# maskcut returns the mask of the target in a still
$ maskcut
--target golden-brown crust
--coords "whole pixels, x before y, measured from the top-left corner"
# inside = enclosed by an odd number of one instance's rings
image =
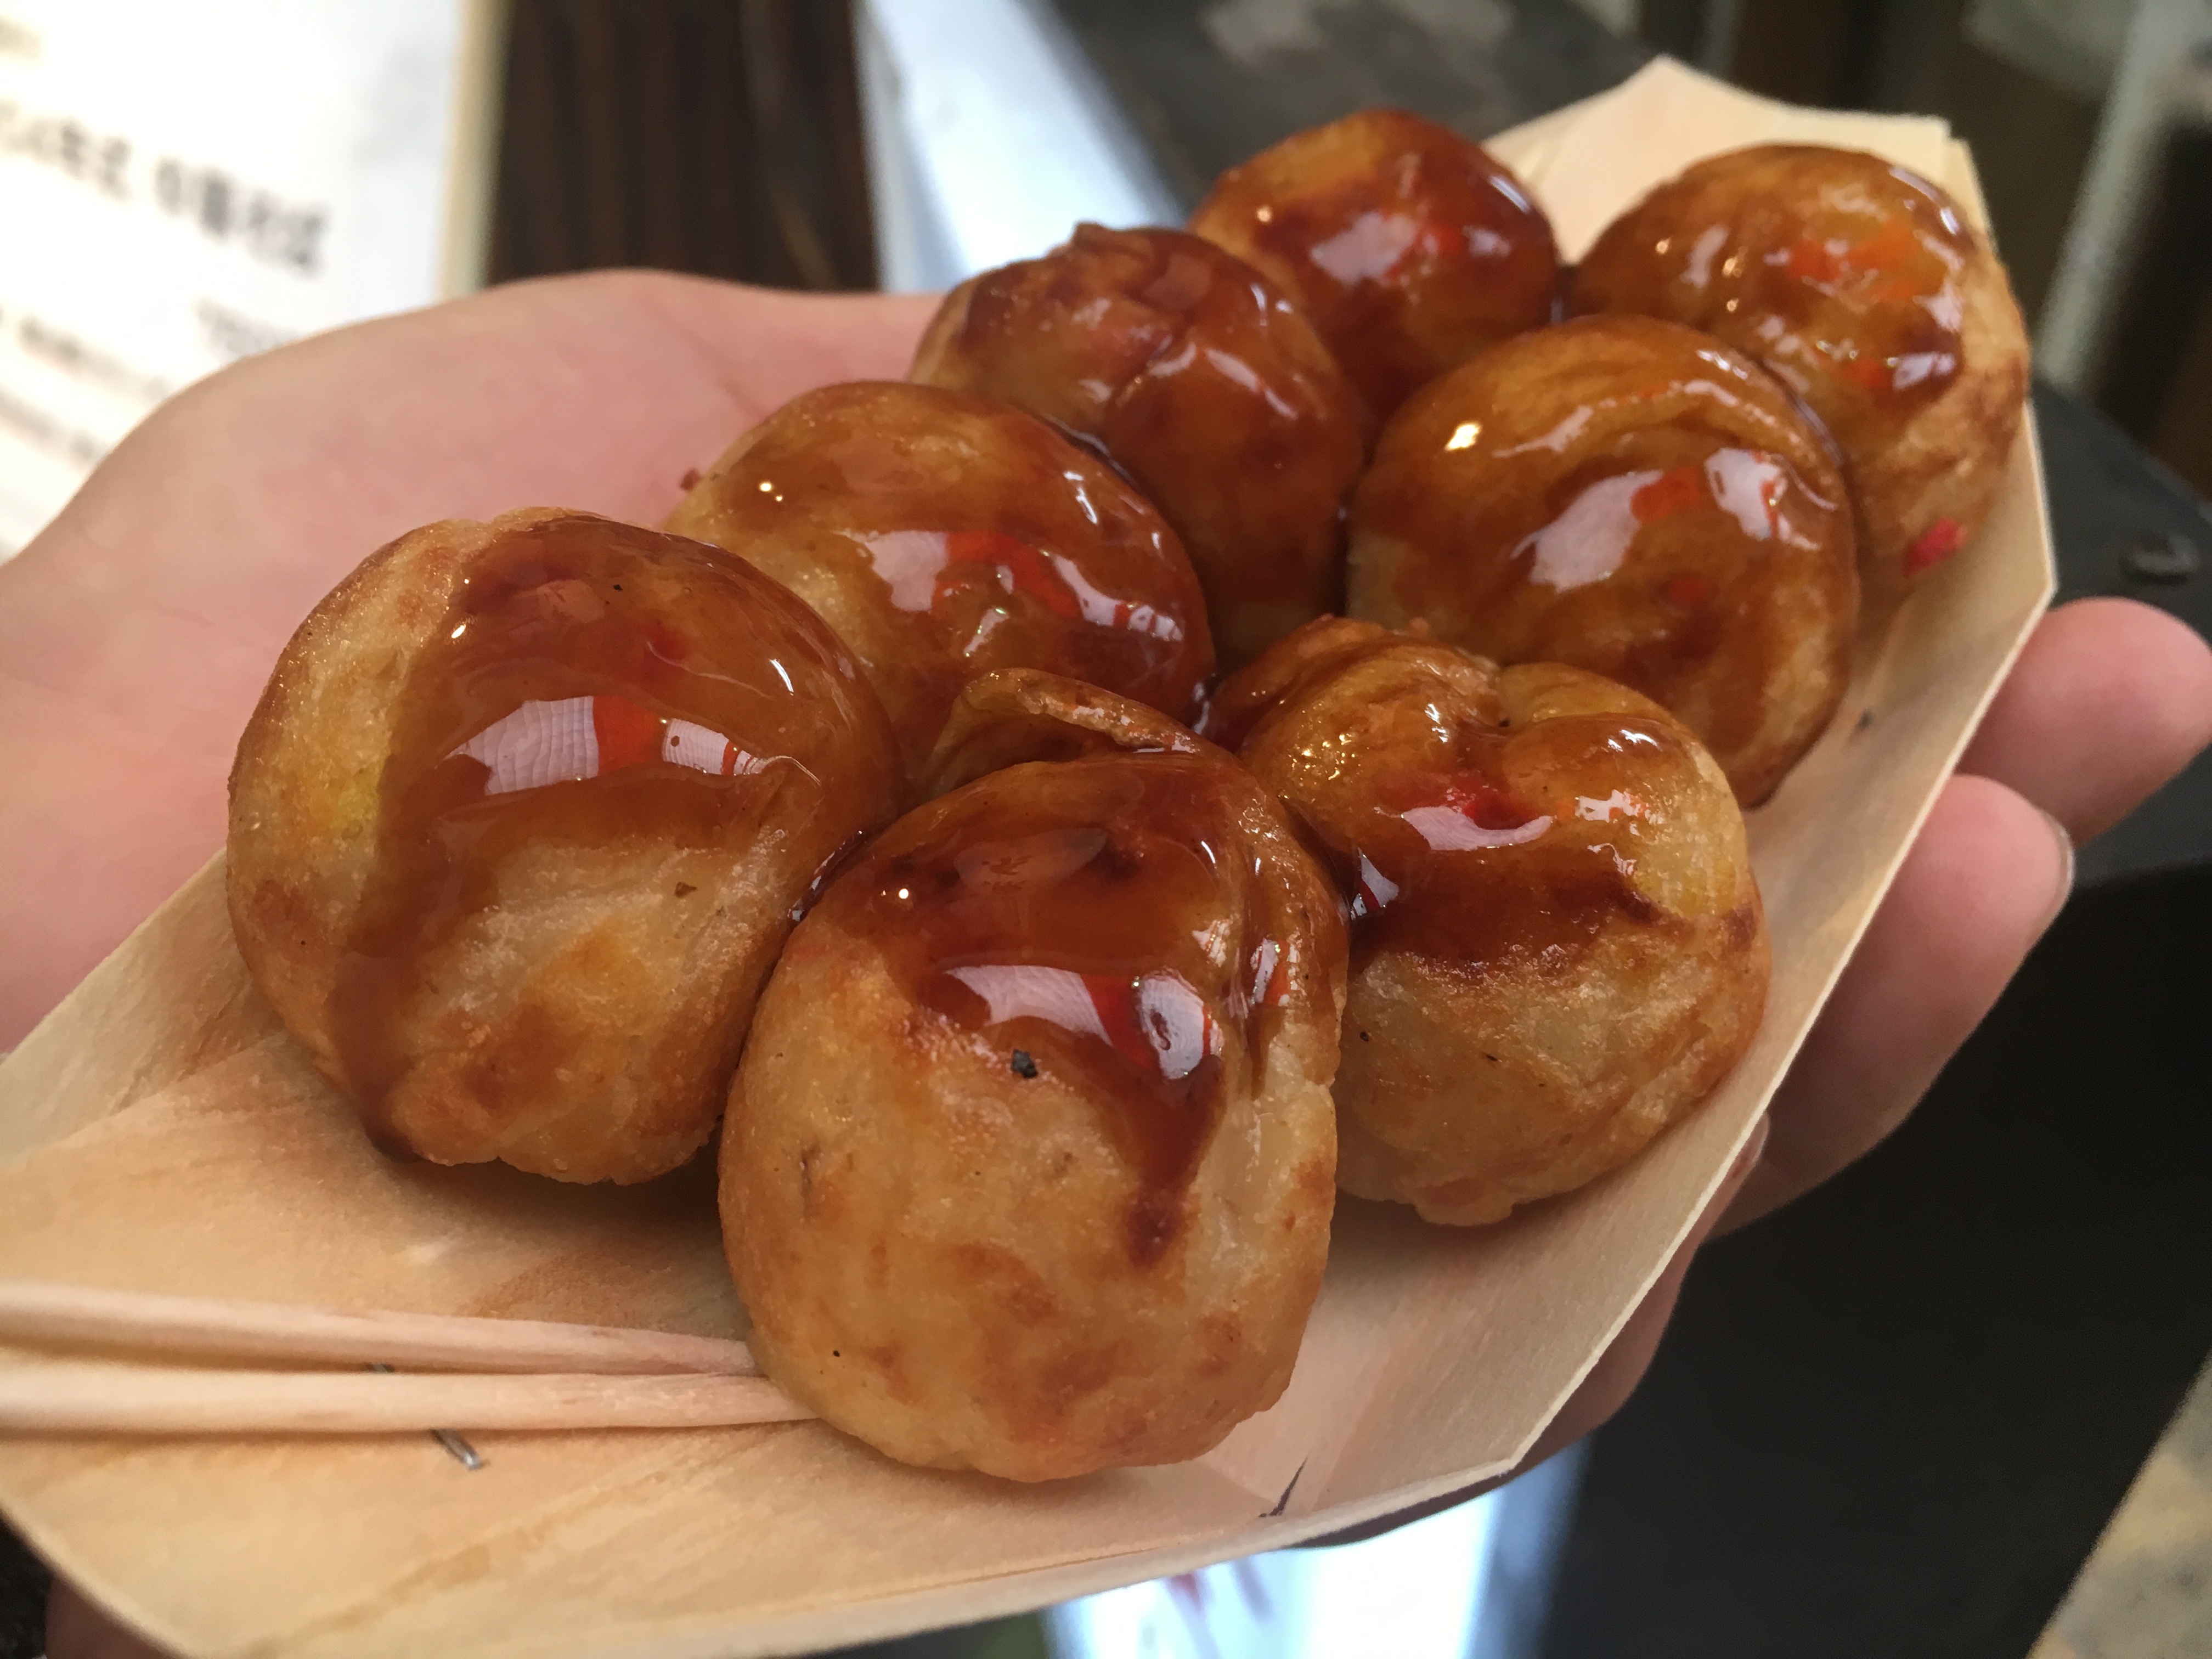
[[[1255,725],[1281,704],[1296,700],[1308,685],[1329,677],[1347,660],[1365,653],[1390,631],[1371,620],[1327,617],[1316,619],[1285,637],[1255,662],[1223,681],[1213,691],[1200,729],[1207,738],[1234,753],[1239,751]],[[1429,638],[1426,623],[1416,623],[1407,630],[1407,637]]]
[[[1980,527],[2012,451],[2024,404],[2028,363],[2027,335],[2002,266],[1988,243],[1937,186],[1875,155],[1813,146],[1766,144],[1709,158],[1656,190],[1608,226],[1577,269],[1569,297],[1572,312],[1644,312],[1708,330],[1790,382],[1838,438],[1861,516],[1860,549],[1870,605],[1886,610],[1912,575],[1944,560]]]
[[[1763,1010],[1768,967],[1766,933],[1739,812],[1717,768],[1680,724],[1640,695],[1578,670],[1544,663],[1497,670],[1442,644],[1354,623],[1278,647],[1303,650],[1304,665],[1279,673],[1264,659],[1247,673],[1273,676],[1281,691],[1248,711],[1241,757],[1316,831],[1353,904],[1353,950],[1337,1085],[1340,1182],[1348,1192],[1412,1204],[1427,1219],[1463,1224],[1499,1220],[1517,1205],[1574,1188],[1624,1161],[1708,1092],[1747,1047]]]
[[[2025,329],[2003,266],[1983,241],[1960,277],[1963,351],[1970,368],[1902,430],[1894,442],[1856,462],[1854,471],[1871,605],[1885,611],[1893,605],[1913,577],[1944,562],[1978,532],[1988,515],[2018,436],[2027,396],[2031,357]]]
[[[1005,399],[1097,444],[1155,504],[1181,537],[1204,588],[1215,645],[1224,664],[1233,667],[1298,623],[1337,606],[1341,588],[1342,502],[1364,460],[1358,400],[1311,325],[1256,271],[1221,247],[1182,231],[1152,228],[1115,232],[1085,223],[1061,248],[972,277],[949,294],[917,348],[911,379]]]
[[[1363,396],[1370,417],[1378,426],[1419,386],[1514,333],[1546,324],[1554,317],[1560,268],[1550,223],[1514,175],[1480,147],[1443,127],[1402,111],[1370,108],[1296,134],[1224,173],[1191,217],[1189,229],[1221,245],[1259,270],[1308,315]]]
[[[469,560],[505,526],[538,522],[548,511],[526,509],[484,524],[453,520],[422,527],[371,553],[313,609],[286,646],[240,738],[229,780],[227,887],[234,933],[250,973],[326,1076],[339,1077],[335,1048],[324,1036],[325,1012],[353,921],[375,861],[380,785],[397,698],[423,647],[428,643]],[[313,745],[299,740],[308,731],[319,735]]]
[[[763,997],[732,1091],[720,1157],[725,1237],[766,1370],[829,1420],[899,1460],[1035,1480],[1196,1456],[1282,1392],[1325,1264],[1335,1162],[1328,1082],[1334,1069],[1345,945],[1335,899],[1271,799],[1218,750],[1110,756],[1000,770],[911,813],[838,881],[793,935]],[[1268,1018],[1213,1000],[1227,1042],[1209,1116],[1195,1141],[1164,1119],[1132,1141],[1131,1111],[1084,1057],[1112,1056],[1073,1027],[972,1009],[909,930],[883,927],[922,886],[1018,880],[1041,859],[1084,881],[1103,880],[1104,932],[1054,927],[981,956],[1062,964],[1034,971],[1064,975],[1103,948],[1123,975],[1181,953],[1189,980],[1208,980],[1188,954],[1249,933],[1274,941]],[[1200,914],[1120,902],[1112,884],[1192,856],[1142,839],[1145,813],[1164,807],[1221,849]],[[1062,822],[1091,823],[1072,862],[1042,849],[1066,843]],[[1231,949],[1218,969],[1235,981],[1241,957]],[[975,973],[973,950],[951,959],[953,970]]]
[[[286,1022],[387,1150],[448,1164],[499,1160],[567,1180],[641,1181],[682,1164],[711,1133],[756,993],[815,874],[846,841],[890,817],[896,768],[881,712],[825,628],[793,599],[714,550],[584,515],[534,510],[417,531],[372,556],[317,608],[288,647],[241,742],[232,781],[228,879],[234,928],[248,967]],[[717,729],[755,747],[711,783],[692,762],[659,759],[702,728],[652,718],[655,706],[684,714],[682,690],[625,689],[581,659],[540,663],[497,645],[519,609],[538,639],[562,616],[644,617],[662,652],[688,653],[684,623],[712,617],[726,605],[758,632],[722,630],[704,648],[716,672],[757,668],[744,653],[767,638],[794,684],[789,718],[766,703],[750,728],[728,719]],[[526,776],[556,724],[524,682],[580,673],[598,758]],[[548,581],[558,562],[605,549],[640,573],[622,610],[583,573]],[[637,756],[610,751],[624,719],[646,720]],[[501,751],[481,741],[504,729],[526,739]],[[690,562],[658,572],[664,548]],[[685,598],[663,610],[662,580]]]
[[[1036,761],[1066,761],[1105,753],[1201,753],[1212,749],[1187,727],[1148,706],[1091,685],[1036,669],[999,670],[970,682],[957,696],[921,777],[922,796],[932,799],[1009,766]]]
[[[1847,685],[1859,603],[1851,513],[1830,442],[1777,380],[1708,335],[1655,318],[1590,316],[1516,337],[1424,388],[1389,426],[1354,500],[1350,611],[1391,627],[1421,619],[1442,638],[1503,662],[1559,661],[1585,668],[1644,691],[1691,726],[1747,804],[1763,799],[1826,726]]]
[[[902,382],[865,382],[823,387],[794,399],[734,443],[672,514],[666,527],[734,552],[798,594],[828,623],[862,665],[891,719],[909,772],[923,765],[959,688],[979,674],[1000,667],[1030,666],[1091,681],[1182,718],[1194,713],[1214,654],[1200,586],[1178,538],[1151,503],[1109,465],[1021,410],[970,393]]]

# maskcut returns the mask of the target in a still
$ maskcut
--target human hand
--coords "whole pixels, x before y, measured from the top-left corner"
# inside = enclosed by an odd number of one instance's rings
[[[341,331],[235,367],[167,404],[121,446],[61,517],[0,576],[0,933],[16,946],[0,964],[0,1045],[12,1042],[222,843],[230,752],[278,651],[313,603],[368,550],[419,523],[533,504],[579,507],[652,524],[675,503],[685,468],[706,466],[732,438],[798,392],[832,380],[899,375],[933,302],[925,298],[798,297],[671,276],[617,273],[518,285],[438,309]],[[2109,826],[2212,738],[2212,652],[2186,628],[2144,606],[2098,599],[2056,612],[2036,634],[1771,1107],[1764,1148],[1755,1140],[1705,1219],[1545,1437],[1531,1462],[1580,1437],[1616,1411],[1650,1358],[1691,1254],[1714,1225],[1746,1220],[1828,1177],[1893,1129],[1980,1018],[2057,910],[2070,883],[2071,845]],[[64,1587],[51,1659],[85,1659],[104,1620]]]
[[[342,330],[235,365],[168,402],[125,441],[53,524],[0,574],[0,1052],[9,1047],[224,841],[226,781],[234,745],[282,647],[314,604],[369,551],[420,524],[534,505],[570,507],[653,525],[677,503],[687,468],[706,468],[731,441],[798,392],[834,380],[902,377],[933,301],[926,297],[797,295],[659,274],[611,273],[513,285],[445,307]]]

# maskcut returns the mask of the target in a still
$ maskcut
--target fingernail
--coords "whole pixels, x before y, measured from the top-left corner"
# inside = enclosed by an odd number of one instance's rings
[[[2076,868],[2076,856],[2074,841],[2065,826],[2051,814],[2038,806],[2037,811],[2045,819],[2057,842],[2060,855],[2060,873],[2052,900],[2037,931],[2038,939],[2053,924],[2064,908],[2072,892]]]

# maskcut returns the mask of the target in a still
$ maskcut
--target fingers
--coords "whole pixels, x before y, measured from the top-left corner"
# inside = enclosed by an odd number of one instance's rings
[[[2057,911],[2071,884],[2071,844],[2107,830],[2212,740],[2212,648],[2183,623],[2136,601],[2098,599],[2062,606],[2038,629],[1996,701],[1771,1107],[1773,1129],[1765,1156],[1725,1224],[1736,1227],[1818,1183],[1863,1155],[1898,1126],[1995,1000]]]
[[[2185,624],[2148,605],[2122,599],[2090,599],[2054,611],[2033,635],[1961,763],[1961,770],[2003,782],[2060,820],[2079,844],[2107,830],[2212,742],[2212,647]]]
[[[52,1587],[46,1616],[46,1659],[170,1659],[166,1651],[153,1646],[115,1622],[64,1581],[57,1577]]]
[[[2060,828],[2014,790],[1984,778],[1960,776],[1950,781],[1770,1107],[1771,1127],[1764,1156],[1725,1222],[1738,1226],[1825,1180],[1873,1147],[1900,1122],[1991,1005],[2062,905],[2072,882],[2072,848]]]

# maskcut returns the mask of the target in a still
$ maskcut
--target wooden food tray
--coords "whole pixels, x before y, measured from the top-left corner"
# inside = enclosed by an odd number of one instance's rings
[[[734,1656],[799,1651],[1020,1609],[1311,1537],[1505,1472],[1524,1454],[1664,1265],[1757,1119],[2054,582],[2033,424],[2026,425],[1986,529],[1925,580],[1862,662],[1833,726],[1750,825],[1776,952],[1771,998],[1755,1046],[1714,1097],[1626,1169],[1486,1231],[1432,1229],[1394,1207],[1341,1202],[1328,1276],[1286,1397],[1199,1462],[1030,1487],[896,1465],[818,1423],[709,1431],[477,1435],[487,1467],[468,1474],[423,1435],[350,1439],[0,1439],[0,1507],[45,1557],[131,1623],[185,1655]],[[629,1190],[565,1188],[498,1167],[398,1166],[378,1157],[252,988],[229,939],[219,860],[191,881],[0,1066],[0,1273],[115,1287],[739,1334],[703,1167]],[[1981,216],[1972,161],[1939,121],[1805,112],[1747,97],[1663,61],[1620,88],[1493,141],[1547,208],[1570,258],[1643,191],[1703,155],[1771,138],[1839,143],[1878,151],[1937,180]]]

